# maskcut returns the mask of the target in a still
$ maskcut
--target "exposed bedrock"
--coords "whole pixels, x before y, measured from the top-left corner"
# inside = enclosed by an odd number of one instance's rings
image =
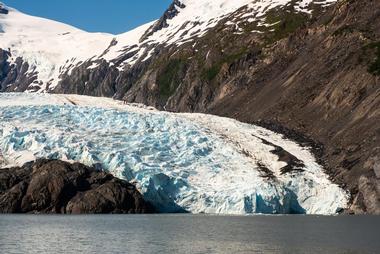
[[[19,167],[0,169],[0,213],[34,213],[67,214],[87,214],[110,213],[148,213],[153,212],[151,205],[145,201],[135,186],[126,181],[115,178],[112,175],[78,163],[71,164],[63,161],[41,159],[34,162],[27,163],[23,166]]]

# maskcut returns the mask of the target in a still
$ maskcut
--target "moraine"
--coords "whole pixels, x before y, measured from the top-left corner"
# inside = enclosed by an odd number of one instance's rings
[[[121,102],[110,99],[73,95],[29,94],[6,93],[0,95],[0,157],[2,166],[19,165],[37,158],[48,158],[79,162],[103,168],[116,176],[136,183],[146,199],[152,202],[160,212],[217,213],[219,214],[284,213],[333,214],[346,207],[349,198],[346,192],[330,181],[322,166],[318,164],[309,150],[285,138],[281,135],[257,126],[241,123],[232,119],[200,114],[177,114],[159,111],[140,105],[125,105]]]

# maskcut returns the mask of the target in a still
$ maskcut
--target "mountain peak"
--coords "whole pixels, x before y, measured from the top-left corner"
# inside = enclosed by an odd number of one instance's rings
[[[9,11],[6,5],[1,2],[0,3],[0,14],[8,14],[9,12]]]
[[[156,32],[160,30],[169,26],[168,21],[178,15],[179,11],[179,9],[182,9],[186,7],[182,2],[178,0],[174,0],[167,10],[165,12],[161,18],[151,26],[141,38],[140,41],[143,41]]]

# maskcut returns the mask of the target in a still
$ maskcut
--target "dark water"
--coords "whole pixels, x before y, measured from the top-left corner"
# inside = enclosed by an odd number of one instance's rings
[[[133,253],[247,253],[380,253],[380,217],[323,217],[301,216],[254,216],[246,217],[214,216],[170,215],[147,215],[139,216],[135,215],[83,216],[39,216],[1,215],[0,220],[0,253]]]

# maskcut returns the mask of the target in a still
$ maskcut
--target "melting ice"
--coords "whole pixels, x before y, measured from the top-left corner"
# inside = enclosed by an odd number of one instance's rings
[[[331,214],[346,206],[348,197],[344,191],[331,182],[308,150],[285,138],[280,135],[259,127],[241,123],[231,119],[199,114],[174,114],[121,105],[121,103],[108,99],[80,96],[24,94],[0,94],[0,154],[4,165],[19,165],[36,158],[48,158],[82,162],[88,165],[94,165],[135,183],[147,199],[161,212],[223,213],[224,214],[273,213],[292,213]],[[273,153],[275,146],[281,147],[301,161],[303,165],[302,170],[286,173],[280,171],[287,164],[279,160],[278,156]]]

